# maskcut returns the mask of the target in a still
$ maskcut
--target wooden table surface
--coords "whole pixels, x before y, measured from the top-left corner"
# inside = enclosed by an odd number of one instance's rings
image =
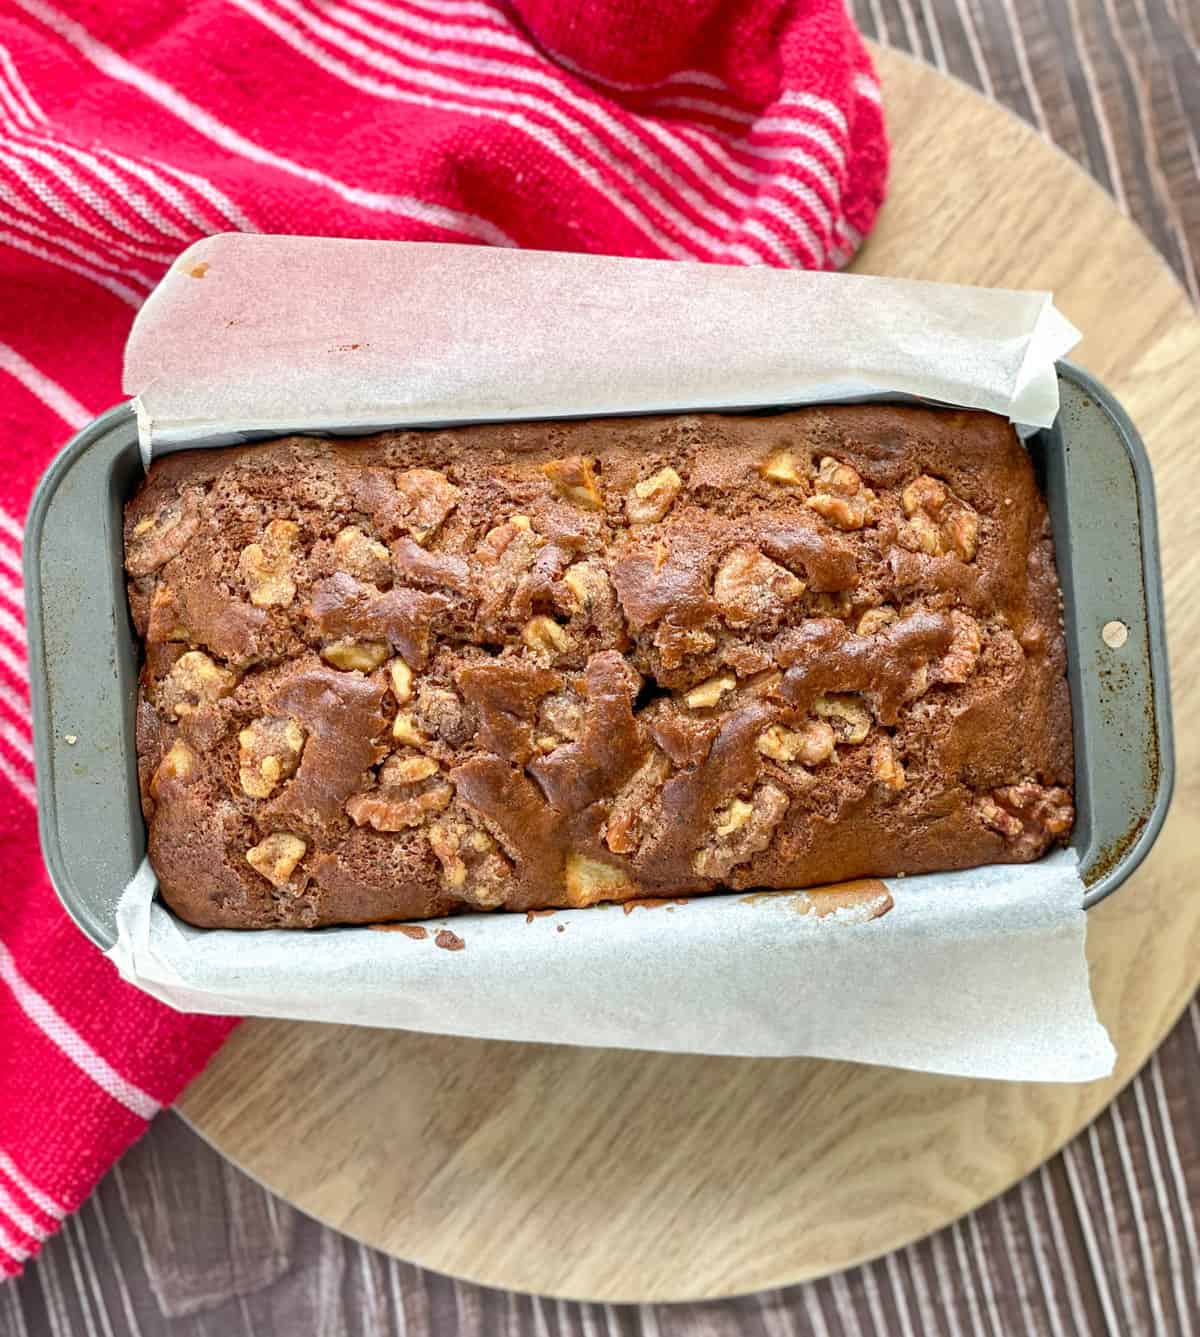
[[[244,1334],[341,1333],[594,1335],[648,1333],[702,1337],[746,1333],[785,1337],[960,1333],[1200,1333],[1200,1004],[1194,999],[1165,1043],[1124,1094],[1061,1155],[986,1208],[913,1247],[827,1280],[726,1302],[684,1306],[608,1307],[544,1301],[466,1285],[388,1258],[302,1216],[223,1161],[173,1114],[164,1114],[19,1281],[0,1288],[0,1333],[5,1337],[111,1334]],[[1200,301],[1200,8],[1197,0],[853,0],[856,17],[867,36],[918,55],[1009,106],[1086,167],[1144,229],[1193,296]]]

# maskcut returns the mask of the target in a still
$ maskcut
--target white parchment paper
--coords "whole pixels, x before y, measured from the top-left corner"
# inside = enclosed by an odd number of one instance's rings
[[[700,897],[677,906],[594,907],[542,916],[475,915],[425,923],[425,939],[372,929],[244,932],[194,929],[173,917],[155,897],[155,878],[145,864],[118,905],[119,942],[109,954],[125,978],[172,1006],[190,1011],[311,1019],[515,1040],[735,1055],[829,1057],[961,1075],[1048,1081],[1085,1081],[1109,1074],[1115,1053],[1092,1008],[1084,954],[1085,922],[1074,855],[1067,850],[1017,872],[1001,867],[886,881],[895,906],[881,918],[861,922],[851,913],[822,918],[799,912],[794,895]],[[464,942],[461,951],[440,948],[435,935],[446,927]]]
[[[346,430],[506,419],[811,403],[892,394],[994,411],[1030,427],[1049,426],[1059,406],[1054,364],[1079,338],[1046,293],[983,289],[894,279],[458,246],[226,234],[201,240],[183,254],[139,312],[126,348],[124,386],[137,402],[144,452],[240,440],[253,431]]]
[[[431,245],[229,235],[205,239],[183,255],[139,314],[126,351],[125,387],[137,399],[144,454],[295,430],[337,431],[513,418],[779,405],[898,395],[996,411],[1025,426],[1049,426],[1058,408],[1054,363],[1079,337],[1044,293],[985,290],[895,280]],[[520,1040],[725,1054],[823,1056],[956,1074],[1027,1080],[1085,1081],[1109,1074],[1116,1056],[1089,998],[1081,879],[1069,850],[1032,865],[890,880],[892,911],[869,922],[848,912],[819,919],[792,896],[699,898],[674,907],[596,907],[546,916],[474,915],[428,925],[425,939],[367,928],[242,933],[190,928],[166,911],[146,863],[121,895],[114,960],[125,979],[180,1010],[288,1017]],[[436,945],[443,927],[463,940],[461,951]]]

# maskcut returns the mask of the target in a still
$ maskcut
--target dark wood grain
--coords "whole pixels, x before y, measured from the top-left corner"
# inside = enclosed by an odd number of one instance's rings
[[[390,1259],[306,1218],[229,1166],[172,1114],[164,1114],[19,1281],[0,1287],[0,1333],[5,1337],[89,1337],[171,1333],[181,1337],[401,1333],[414,1337],[533,1334],[545,1337],[658,1334],[662,1337],[858,1337],[859,1333],[930,1337],[940,1334],[1196,1334],[1200,1337],[1200,1005],[1194,1000],[1159,1051],[1111,1108],[1055,1160],[983,1209],[916,1245],[824,1281],[715,1304],[636,1308],[566,1304],[472,1287]],[[911,51],[1009,106],[1088,170],[1147,233],[1196,301],[1200,297],[1200,6],[1195,0],[853,0],[862,30],[882,43]]]
[[[470,1286],[386,1257],[306,1218],[231,1168],[172,1114],[164,1114],[20,1280],[0,1289],[0,1332],[6,1337],[79,1337],[169,1333],[176,1337],[405,1333],[409,1337],[610,1336],[630,1334],[665,1337],[867,1337],[956,1337],[960,1334],[1166,1334],[1200,1332],[1200,1248],[1197,1241],[1200,1168],[1200,1007],[1194,1001],[1153,1060],[1094,1126],[1051,1163],[981,1211],[912,1247],[823,1281],[714,1304],[634,1307],[565,1304]]]

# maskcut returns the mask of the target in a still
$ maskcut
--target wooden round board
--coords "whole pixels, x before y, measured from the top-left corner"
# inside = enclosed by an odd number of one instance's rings
[[[1200,632],[1200,506],[1193,498],[1200,414],[1200,320],[1148,242],[1089,178],[1010,114],[935,72],[893,52],[877,51],[895,148],[890,202],[855,267],[859,271],[978,284],[1049,289],[1087,337],[1076,357],[1118,395],[1147,440],[1157,485],[1174,676],[1175,730],[1181,756],[1172,814],[1149,860],[1130,882],[1089,916],[1089,954],[1098,1009],[1121,1054],[1112,1079],[1084,1086],[993,1083],[814,1060],[744,1060],[520,1045],[294,1023],[254,1021],[242,1027],[181,1103],[186,1118],[223,1153],[301,1209],[383,1250],[433,1268],[497,1287],[606,1301],[656,1301],[725,1296],[823,1275],[905,1244],[968,1212],[1034,1169],[1093,1118],[1151,1054],[1200,981],[1200,888],[1193,885],[1200,795],[1187,744],[1200,726],[1200,685],[1186,648]]]

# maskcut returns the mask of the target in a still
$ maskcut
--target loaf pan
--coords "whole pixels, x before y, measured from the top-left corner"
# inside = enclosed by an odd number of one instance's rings
[[[25,575],[40,837],[50,877],[69,915],[105,951],[116,941],[115,904],[145,852],[146,834],[138,797],[134,728],[139,652],[127,610],[122,561],[122,508],[142,477],[134,410],[128,403],[103,414],[80,432],[57,456],[39,485],[29,513],[25,545]],[[1073,835],[1089,908],[1115,890],[1146,856],[1165,818],[1173,781],[1173,753],[1153,486],[1145,448],[1125,413],[1105,389],[1076,367],[1059,363],[1061,406],[1054,428],[1037,433],[1028,443],[1050,509],[1063,595],[1074,730],[1077,821]]]

